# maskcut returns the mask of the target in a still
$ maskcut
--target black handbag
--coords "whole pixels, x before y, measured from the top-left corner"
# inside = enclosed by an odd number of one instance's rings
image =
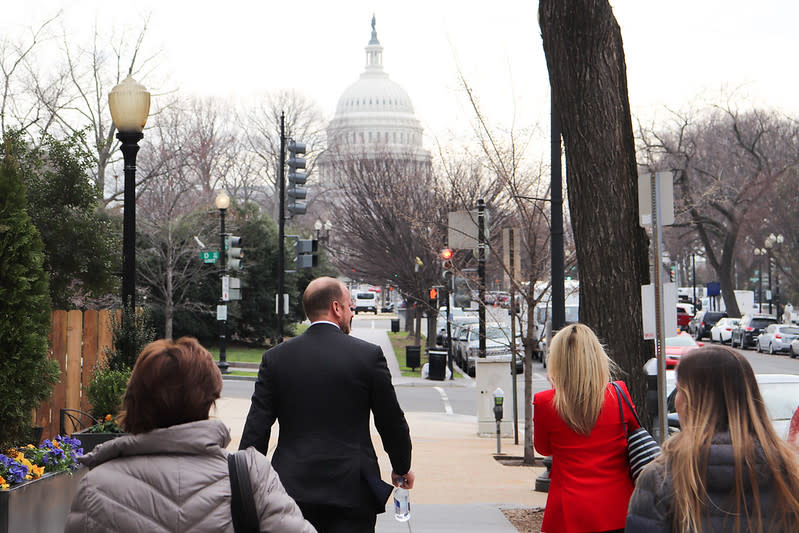
[[[635,482],[643,469],[647,465],[659,455],[661,454],[661,448],[649,432],[643,427],[637,414],[630,400],[617,383],[613,382],[611,383],[616,390],[619,409],[622,424],[627,442],[627,452],[631,478]],[[634,416],[637,422],[640,427],[632,432],[628,432],[623,409],[622,398]]]
[[[231,508],[233,525],[235,533],[259,533],[259,522],[250,482],[249,472],[243,451],[236,453],[229,453],[228,458],[228,463],[231,487]]]

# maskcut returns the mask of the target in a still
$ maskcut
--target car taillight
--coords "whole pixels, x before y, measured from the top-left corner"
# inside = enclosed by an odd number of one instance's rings
[[[751,327],[746,327],[745,330],[749,332],[753,331],[755,329]]]
[[[775,338],[779,340],[780,339],[782,338],[781,334],[777,333],[779,334],[775,334]]]
[[[704,321],[700,323],[701,328],[702,327],[705,327],[705,325]]]
[[[724,329],[729,332],[730,331],[733,329],[731,327],[728,327]]]

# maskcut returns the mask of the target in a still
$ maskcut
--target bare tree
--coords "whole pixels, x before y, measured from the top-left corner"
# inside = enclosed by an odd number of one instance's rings
[[[562,125],[568,171],[567,176],[568,200],[580,275],[580,320],[593,328],[605,343],[611,356],[629,376],[628,384],[637,405],[645,405],[646,380],[642,367],[653,352],[652,343],[630,333],[631,325],[641,324],[642,310],[639,286],[649,283],[648,238],[638,223],[637,172],[633,131],[627,90],[626,67],[620,29],[607,0],[541,0],[539,4],[539,21],[552,90],[553,103]]]
[[[735,279],[736,260],[747,236],[750,243],[744,253],[747,265],[752,262],[751,249],[755,243],[762,243],[769,231],[779,230],[779,216],[769,217],[770,206],[762,201],[773,196],[765,194],[787,176],[794,176],[799,164],[799,149],[796,145],[799,129],[796,123],[776,113],[760,110],[740,111],[728,103],[726,107],[712,107],[704,112],[680,114],[675,112],[673,125],[660,131],[642,128],[640,135],[650,170],[667,169],[675,172],[676,222],[687,230],[718,277],[727,312],[732,316],[741,316],[734,293],[737,286]]]
[[[307,161],[306,173],[311,176],[317,156],[325,149],[324,127],[325,123],[321,110],[314,101],[293,90],[282,90],[261,97],[256,105],[245,110],[239,119],[243,132],[244,140],[255,160],[250,162],[250,168],[254,170],[258,169],[258,175],[264,182],[267,196],[272,199],[271,210],[274,219],[277,220],[278,198],[278,170],[280,158],[280,128],[281,114],[285,114],[285,124],[286,134],[297,141],[306,143],[309,149],[305,156]],[[317,189],[313,195],[325,194]],[[260,163],[260,169],[255,162]]]

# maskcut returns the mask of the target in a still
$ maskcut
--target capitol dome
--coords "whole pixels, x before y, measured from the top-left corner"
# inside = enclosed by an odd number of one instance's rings
[[[414,114],[413,106],[407,92],[397,83],[391,80],[383,69],[382,55],[383,48],[378,40],[373,16],[371,38],[366,48],[366,66],[359,79],[345,90],[339,99],[334,117],[329,124],[327,131],[329,149],[342,153],[355,152],[377,153],[382,152],[410,154],[414,159],[429,159],[429,153],[422,148],[423,129]]]

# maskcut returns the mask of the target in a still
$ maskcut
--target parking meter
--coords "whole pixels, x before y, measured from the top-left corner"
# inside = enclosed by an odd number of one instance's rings
[[[501,421],[503,416],[504,393],[503,389],[498,387],[493,393],[494,403],[494,413],[496,424],[497,448],[497,454],[501,454]]]

